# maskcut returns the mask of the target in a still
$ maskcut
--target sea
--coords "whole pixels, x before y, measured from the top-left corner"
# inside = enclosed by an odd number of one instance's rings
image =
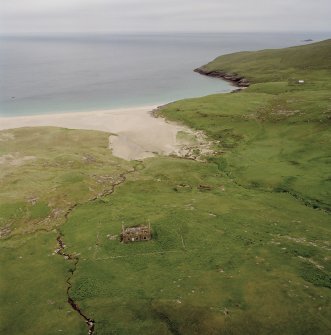
[[[325,33],[202,33],[155,33],[153,34],[73,34],[0,35],[0,116],[23,116],[36,114],[93,111],[118,108],[138,107],[148,105],[162,105],[176,100],[232,91],[233,87],[225,81],[196,74],[193,70],[220,55],[246,50],[253,50],[284,47],[309,43],[310,38],[314,41],[322,40],[331,37]]]

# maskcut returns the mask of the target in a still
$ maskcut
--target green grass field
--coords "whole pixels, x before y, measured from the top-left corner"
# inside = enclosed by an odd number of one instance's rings
[[[138,162],[127,162],[113,157],[108,149],[108,135],[100,132],[47,128],[25,128],[0,132],[0,173],[1,275],[0,280],[1,302],[0,331],[6,334],[88,334],[88,329],[83,319],[67,302],[68,296],[75,301],[84,315],[95,322],[94,334],[181,334],[185,335],[198,334],[329,334],[331,329],[330,178],[330,163],[331,62],[331,40],[290,49],[235,54],[221,57],[207,65],[213,69],[237,72],[250,78],[252,85],[242,93],[222,94],[175,102],[162,108],[159,113],[170,119],[204,131],[213,142],[214,153],[201,162],[171,157],[157,157]],[[153,241],[122,245],[118,238],[122,224],[133,225],[150,222],[153,230]],[[60,234],[65,244],[64,253],[75,258],[67,259],[55,252],[58,247],[57,238]],[[305,85],[296,85],[290,78],[305,78]]]

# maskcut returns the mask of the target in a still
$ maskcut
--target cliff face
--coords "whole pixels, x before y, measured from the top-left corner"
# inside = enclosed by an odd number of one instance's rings
[[[246,87],[250,86],[250,84],[248,80],[242,76],[235,73],[231,73],[223,71],[214,71],[216,70],[210,71],[208,70],[203,67],[201,67],[194,70],[194,71],[198,73],[212,77],[220,78],[230,82],[236,86],[241,87]]]

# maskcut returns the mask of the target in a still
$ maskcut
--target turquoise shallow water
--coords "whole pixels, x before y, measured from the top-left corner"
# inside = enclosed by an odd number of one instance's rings
[[[305,38],[323,39],[328,37],[321,34],[187,34],[113,35],[104,35],[0,36],[0,116],[11,116],[73,111],[85,111],[157,104],[161,104],[184,98],[200,96],[220,92],[227,92],[233,88],[222,80],[204,77],[193,72],[193,69],[209,61],[219,55],[242,50],[255,50],[263,48],[283,47],[300,44]]]

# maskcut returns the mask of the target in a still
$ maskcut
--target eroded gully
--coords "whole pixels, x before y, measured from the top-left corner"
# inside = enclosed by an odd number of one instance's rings
[[[74,253],[67,253],[65,250],[66,246],[64,240],[64,236],[58,227],[57,232],[58,234],[56,240],[57,240],[58,248],[56,249],[56,253],[64,258],[68,261],[72,262],[73,266],[70,270],[70,274],[66,281],[67,285],[67,301],[73,310],[81,316],[86,324],[88,329],[88,335],[93,335],[95,330],[95,321],[86,314],[79,306],[70,295],[70,292],[72,287],[71,280],[77,268],[80,259],[78,254]],[[91,202],[95,201],[103,197],[108,196],[114,193],[116,187],[122,184],[126,181],[128,175],[137,171],[139,166],[142,166],[140,161],[133,169],[119,175],[118,180],[114,182],[108,190],[104,190],[103,192],[83,203],[77,203],[71,206],[67,211],[65,215],[65,224],[67,221],[69,216],[76,207]]]

